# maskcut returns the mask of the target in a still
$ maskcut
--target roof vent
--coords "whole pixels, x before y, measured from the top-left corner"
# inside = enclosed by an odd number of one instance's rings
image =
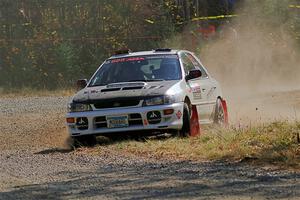
[[[169,48],[159,48],[154,50],[156,52],[170,52],[173,50]]]

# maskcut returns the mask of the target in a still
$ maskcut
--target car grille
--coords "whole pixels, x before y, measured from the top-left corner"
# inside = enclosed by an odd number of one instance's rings
[[[143,121],[141,115],[142,114],[136,113],[132,113],[134,114],[129,114],[128,123],[129,121],[129,126],[134,126],[143,125]],[[106,116],[99,116],[94,119],[94,122],[95,128],[107,128],[107,125]]]
[[[131,99],[115,100],[111,100],[110,99],[103,101],[94,103],[94,107],[97,109],[113,108],[122,107],[127,107],[138,106],[140,102],[140,99]]]

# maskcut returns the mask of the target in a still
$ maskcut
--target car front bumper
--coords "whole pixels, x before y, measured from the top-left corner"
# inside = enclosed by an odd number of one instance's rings
[[[167,130],[181,130],[183,123],[182,117],[183,113],[183,108],[184,102],[167,105],[149,106],[139,107],[121,108],[117,108],[97,110],[85,112],[75,112],[66,114],[67,121],[67,125],[69,132],[71,136],[90,135],[98,135],[110,133],[123,132],[127,132],[143,130],[156,130],[160,131]],[[106,118],[112,116],[128,116],[129,123],[127,127],[117,128],[108,128]],[[148,112],[158,111],[162,119],[154,124],[147,117]],[[169,113],[164,113],[168,109]],[[173,109],[173,113],[169,112]],[[81,123],[84,121],[86,123]]]

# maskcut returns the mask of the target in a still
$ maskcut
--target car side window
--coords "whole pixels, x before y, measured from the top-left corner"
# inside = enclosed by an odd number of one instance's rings
[[[196,69],[194,65],[190,59],[189,58],[187,54],[183,53],[182,53],[180,57],[181,57],[181,61],[182,61],[185,73],[186,76],[190,70]]]
[[[197,61],[193,55],[189,54],[187,54],[189,59],[190,59],[193,64],[195,67],[200,69],[202,73],[202,76],[200,77],[204,78],[208,77],[208,75],[205,70],[203,66]]]

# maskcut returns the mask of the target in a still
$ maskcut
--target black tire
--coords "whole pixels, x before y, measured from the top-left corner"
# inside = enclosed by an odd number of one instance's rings
[[[217,99],[215,109],[214,120],[214,124],[219,125],[221,126],[225,124],[225,112],[222,104],[221,99]]]
[[[191,126],[190,121],[191,121],[190,110],[188,104],[185,103],[184,105],[183,112],[183,126],[181,130],[179,131],[179,135],[182,137],[187,137],[191,135],[191,129],[190,124]]]
[[[76,148],[87,146],[90,147],[95,146],[97,143],[96,137],[92,135],[89,135],[85,136],[80,136],[72,137],[73,141],[73,147]]]

